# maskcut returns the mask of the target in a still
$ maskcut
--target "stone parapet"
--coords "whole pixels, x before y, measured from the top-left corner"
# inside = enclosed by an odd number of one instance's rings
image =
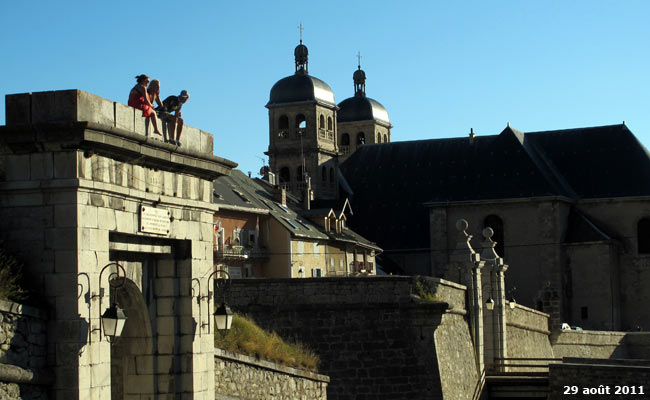
[[[226,399],[231,400],[235,399],[264,400],[271,398],[282,399],[327,400],[327,386],[330,380],[327,376],[309,371],[297,369],[216,348],[215,353],[215,400]]]
[[[151,126],[142,115],[142,111],[77,89],[71,90],[49,91],[6,95],[6,126],[13,126],[83,121],[134,133],[144,137],[154,137]],[[213,151],[213,136],[209,133],[184,124],[182,136],[183,148],[211,155]],[[159,127],[163,127],[162,121],[158,120]]]

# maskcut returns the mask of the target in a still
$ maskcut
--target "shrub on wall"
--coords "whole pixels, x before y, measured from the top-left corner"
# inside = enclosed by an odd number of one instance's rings
[[[287,343],[274,332],[268,332],[257,326],[252,319],[235,314],[231,328],[225,336],[218,332],[215,333],[215,346],[236,353],[240,353],[293,367],[301,368],[316,372],[318,367],[319,359],[313,352],[302,344],[297,342],[293,343]]]

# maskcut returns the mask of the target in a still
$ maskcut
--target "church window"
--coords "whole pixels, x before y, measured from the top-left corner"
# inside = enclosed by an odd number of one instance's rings
[[[495,215],[490,215],[485,218],[484,223],[484,228],[489,227],[494,231],[494,235],[492,236],[492,240],[496,242],[495,250],[499,257],[504,257],[504,237],[503,222],[501,218]]]
[[[641,219],[638,223],[637,228],[638,252],[640,254],[650,254],[650,218],[646,217]]]
[[[289,127],[289,120],[287,116],[286,115],[282,115],[279,117],[278,124],[278,128],[281,129],[288,129]]]
[[[328,117],[327,120],[327,129],[331,131],[332,129],[333,131],[333,122],[332,117]]]
[[[361,145],[365,144],[365,136],[364,132],[359,132],[357,135],[357,145]]]
[[[299,128],[306,128],[306,119],[304,115],[302,114],[300,114],[296,116],[296,127]]]
[[[323,182],[325,182],[327,179],[327,173],[326,168],[324,165],[321,170],[321,177]]]
[[[323,115],[321,114],[319,118],[319,128],[324,129],[325,129],[325,120]]]
[[[382,141],[381,133],[378,132],[377,135],[377,143],[381,143]]]
[[[386,143],[388,142],[388,137],[385,133],[384,136],[383,142]]]
[[[284,167],[280,169],[280,183],[286,183],[290,182],[290,171],[288,167]]]
[[[344,146],[348,146],[350,143],[350,138],[348,133],[344,133],[341,137],[341,142],[340,144]]]

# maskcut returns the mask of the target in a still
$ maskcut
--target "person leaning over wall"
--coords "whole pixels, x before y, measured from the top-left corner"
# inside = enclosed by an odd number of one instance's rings
[[[182,90],[179,96],[169,96],[163,101],[163,105],[156,108],[159,116],[167,125],[167,131],[170,138],[169,142],[178,146],[181,146],[180,138],[181,136],[183,126],[183,122],[181,110],[182,106],[190,97],[188,91]],[[175,140],[174,137],[174,132],[176,131]]]
[[[149,84],[150,80],[147,75],[142,74],[135,77],[137,83],[131,90],[129,95],[128,104],[130,106],[143,111],[143,116],[147,118],[151,117],[153,128],[154,126],[154,133],[161,135],[157,125],[157,121],[155,117],[152,113],[154,107],[149,97],[147,90],[147,85]]]

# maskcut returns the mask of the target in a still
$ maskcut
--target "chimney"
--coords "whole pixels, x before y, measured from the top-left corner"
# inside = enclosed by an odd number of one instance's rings
[[[286,206],[287,203],[286,198],[287,194],[287,190],[286,185],[280,185],[280,186],[276,188],[275,195],[275,197],[276,201],[280,203],[281,205]]]
[[[474,144],[476,135],[474,134],[473,129],[472,127],[470,130],[469,137],[469,141],[470,145]]]
[[[260,176],[261,174],[263,180],[274,186],[276,185],[276,175],[272,172],[271,171],[269,166],[264,166],[260,171]]]

